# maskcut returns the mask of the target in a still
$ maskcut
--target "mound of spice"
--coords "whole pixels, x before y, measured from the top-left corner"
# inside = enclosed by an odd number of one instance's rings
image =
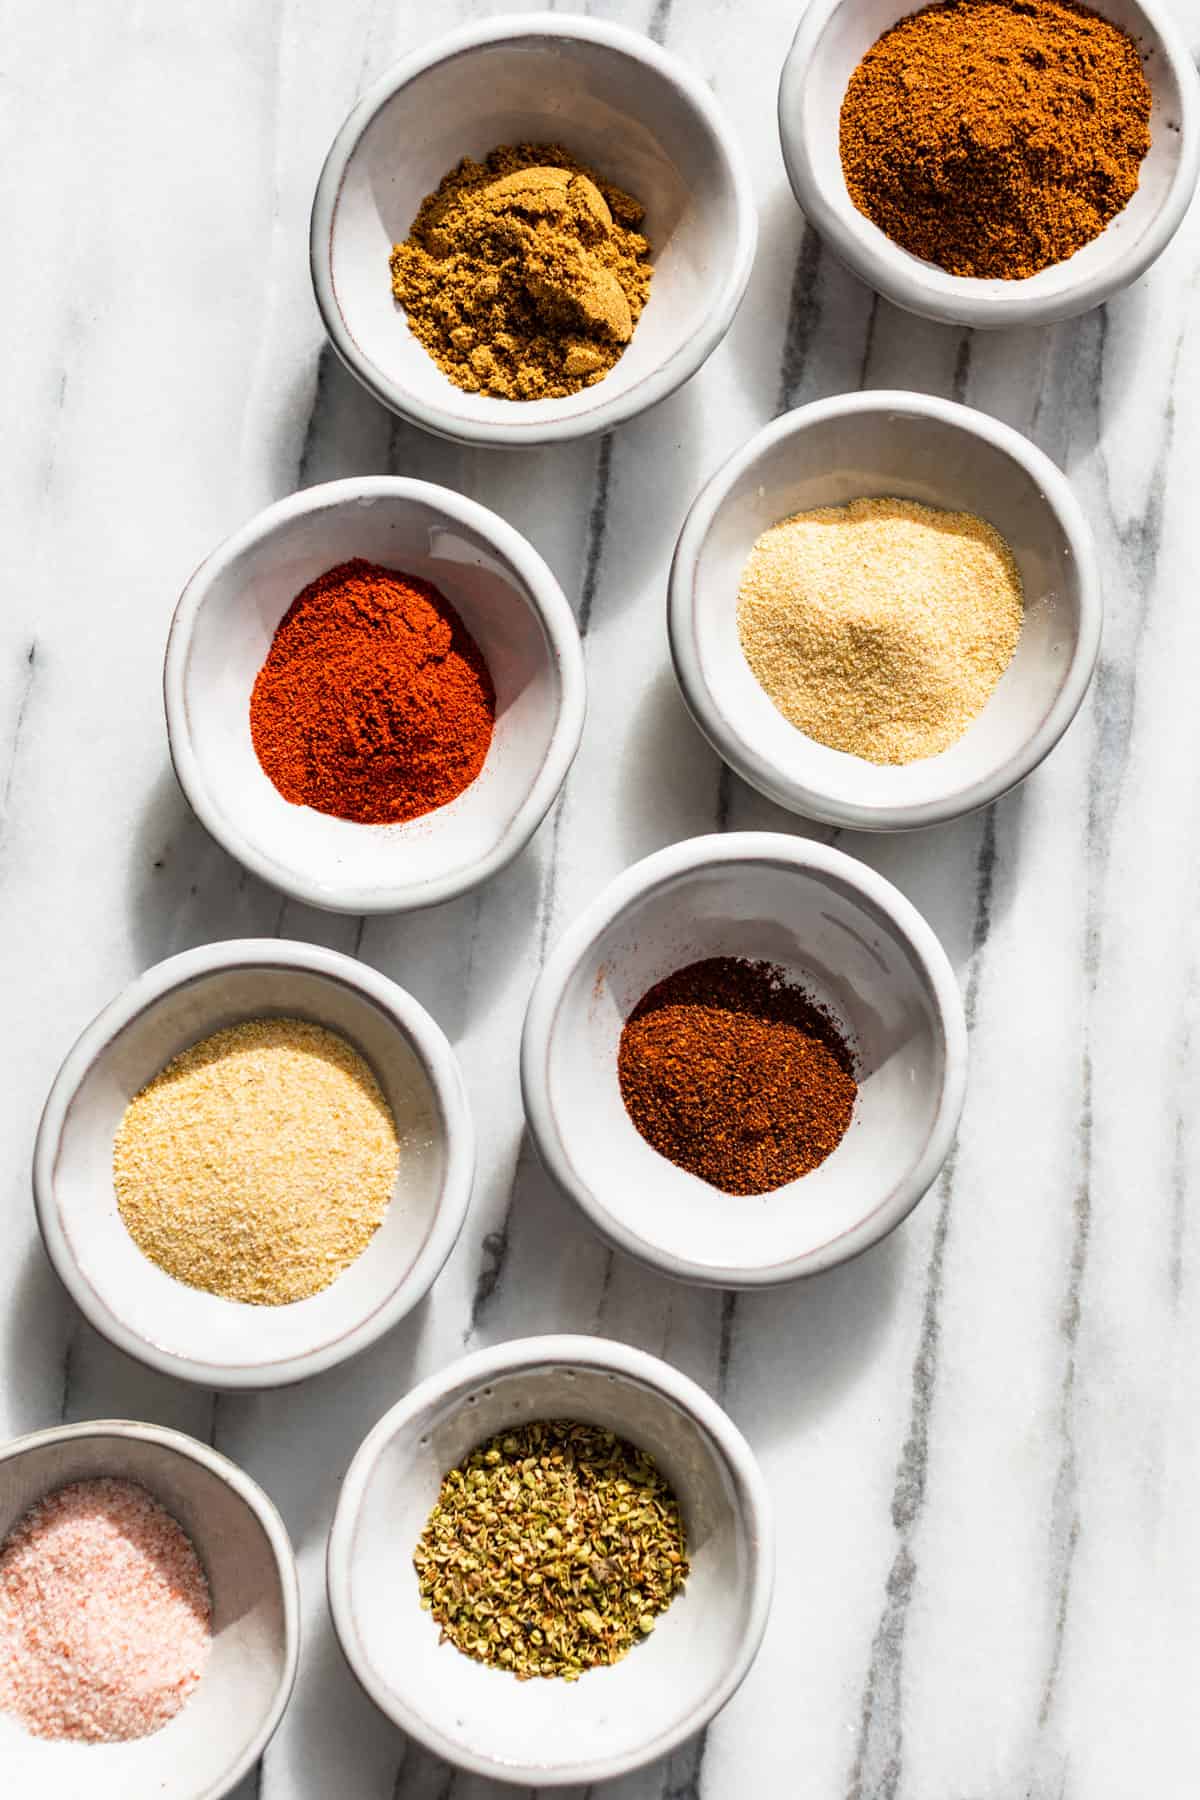
[[[946,0],[903,18],[876,41],[851,76],[841,108],[840,151],[847,186],[856,207],[909,252],[960,276],[1019,279],[1066,259],[1099,234],[1132,198],[1150,142],[1150,93],[1134,41],[1118,26],[1070,0]]]
[[[169,1513],[137,1483],[105,1477],[71,1484],[48,1494],[24,1515],[0,1547],[0,1711],[13,1715],[33,1736],[110,1743],[145,1737],[162,1728],[183,1707],[200,1680],[211,1644],[211,1601],[207,1581],[191,1542]]]
[[[808,1173],[831,1155],[850,1125],[857,1089],[854,1057],[833,1015],[770,963],[717,957],[689,965],[660,981],[642,997],[624,1025],[619,1045],[618,1075],[623,1102],[640,1135],[661,1155],[723,1192],[740,1195],[767,1193]]]
[[[280,622],[250,698],[250,728],[258,761],[279,792],[292,803],[361,823],[393,823],[417,818],[454,800],[481,772],[492,740],[496,695],[484,657],[452,605],[433,584],[356,558],[328,571],[300,592]]]
[[[738,634],[751,671],[789,723],[819,743],[878,764],[903,764],[936,755],[957,741],[982,711],[1014,654],[1023,618],[1022,585],[1010,548],[990,524],[970,514],[945,512],[897,499],[865,499],[795,515],[763,533],[754,544],[741,579],[738,607]]]
[[[129,1103],[114,1143],[114,1183],[121,1219],[142,1252],[174,1279],[229,1299],[256,1305],[286,1305],[325,1289],[361,1254],[385,1217],[401,1157],[393,1115],[369,1066],[347,1041],[324,1027],[291,1017],[244,1021],[201,1040],[175,1058]]]
[[[393,297],[404,307],[411,331],[453,383],[465,390],[520,401],[567,396],[604,378],[624,352],[648,298],[651,275],[648,242],[639,230],[645,211],[636,199],[606,181],[558,144],[497,147],[479,164],[466,157],[422,203],[407,239],[392,250]]]
[[[606,1429],[562,1419],[526,1424],[483,1443],[447,1474],[414,1554],[422,1605],[441,1627],[441,1640],[479,1661],[509,1670],[522,1680],[537,1676],[575,1679],[586,1670],[615,1663],[654,1629],[655,1621],[682,1589],[689,1571],[685,1530],[677,1499],[649,1455]]]

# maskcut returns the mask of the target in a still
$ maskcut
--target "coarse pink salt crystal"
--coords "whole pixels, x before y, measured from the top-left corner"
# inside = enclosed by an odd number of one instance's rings
[[[23,1516],[0,1548],[0,1711],[15,1715],[34,1736],[106,1743],[134,1739],[156,1732],[178,1712],[198,1684],[211,1645],[211,1600],[208,1584],[193,1545],[171,1515],[140,1485],[121,1479],[101,1478],[74,1483],[49,1493]]]

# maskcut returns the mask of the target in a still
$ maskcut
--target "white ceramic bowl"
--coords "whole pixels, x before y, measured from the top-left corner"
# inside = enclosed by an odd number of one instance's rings
[[[1045,454],[1014,430],[972,409],[916,393],[878,392],[840,396],[788,412],[756,435],[718,471],[693,504],[679,537],[670,580],[669,633],[676,674],[691,714],[720,756],[746,780],[780,806],[841,827],[888,831],[938,824],[987,804],[1026,777],[1052,749],[1077,712],[1090,682],[1099,646],[1103,608],[1101,583],[1090,528],[1067,480]],[[814,742],[785,719],[752,674],[736,630],[738,589],[744,565],[757,535],[793,513],[863,497],[899,497],[985,517],[1011,545],[1022,579],[1026,614],[1013,660],[978,718],[955,744],[937,756],[900,766],[882,766]]]
[[[932,319],[980,328],[1043,324],[1072,317],[1094,307],[1139,277],[1164,249],[1180,223],[1195,188],[1200,147],[1200,91],[1187,46],[1166,9],[1149,0],[1089,0],[1093,10],[1129,33],[1138,43],[1152,96],[1151,148],[1142,165],[1137,193],[1099,236],[1068,259],[1021,281],[957,277],[903,249],[855,208],[846,186],[839,154],[840,112],[848,80],[864,55],[885,31],[918,8],[917,0],[812,0],[802,17],[782,73],[778,106],[783,157],[795,196],[810,222],[849,269],[897,306]]]
[[[903,1220],[933,1182],[951,1146],[964,1096],[968,1048],[961,1002],[952,968],[931,929],[895,887],[854,858],[812,842],[765,832],[700,837],[655,853],[620,875],[570,927],[551,954],[531,996],[522,1042],[522,1087],[528,1121],[544,1166],[605,1237],[636,1259],[679,1279],[729,1288],[772,1286],[824,1270],[867,1249]],[[642,1139],[625,1110],[617,1080],[617,1055],[624,1022],[647,990],[676,969],[712,956],[776,963],[842,1020],[857,1056],[859,1089],[849,1130],[830,1157],[807,1175],[766,1195],[731,1197],[671,1163]]]
[[[384,405],[424,428],[460,442],[514,447],[558,442],[610,429],[669,395],[698,370],[729,328],[748,281],[756,243],[756,207],[742,156],[705,83],[647,37],[592,17],[538,13],[497,17],[456,31],[397,65],[361,98],[334,140],[316,190],[311,226],[311,265],[316,298],[333,345],[347,366]],[[627,350],[605,380],[570,397],[521,403],[463,392],[447,378],[409,331],[403,312],[392,299],[389,257],[393,245],[406,238],[421,201],[465,155],[480,160],[500,144],[559,141],[602,175],[643,201],[655,270],[650,299]]]
[[[40,1431],[0,1447],[0,1541],[45,1493],[69,1483],[108,1476],[139,1482],[171,1513],[191,1539],[208,1576],[213,1602],[213,1643],[201,1681],[180,1713],[155,1735],[118,1745],[48,1741],[30,1736],[12,1718],[0,1714],[0,1762],[7,1796],[90,1796],[92,1800],[121,1800],[153,1795],[156,1800],[221,1800],[262,1755],[287,1707],[295,1681],[299,1649],[299,1596],[294,1554],[283,1522],[264,1490],[225,1457],[191,1437],[152,1425],[122,1421],[96,1421]]]
[[[457,493],[424,482],[384,477],[346,480],[305,490],[264,509],[210,555],[193,576],[178,603],[166,651],[164,693],[171,754],[180,785],[202,823],[233,857],[281,890],[313,906],[358,914],[407,910],[446,901],[480,883],[506,865],[527,843],[558,792],[579,744],[585,709],[584,662],[575,620],[558,583],[534,547],[497,515]],[[250,735],[249,697],[280,620],[300,590],[336,564],[356,556],[432,581],[454,606],[485,655],[496,690],[496,724],[487,759],[478,778],[450,804],[402,825],[362,825],[285,801],[259,764]]]
[[[52,1264],[92,1326],[122,1350],[165,1373],[215,1389],[258,1389],[290,1384],[356,1355],[394,1325],[424,1297],[453,1247],[467,1213],[474,1167],[474,1135],[463,1082],[453,1051],[437,1024],[409,994],[368,966],[327,949],[279,940],[241,940],[207,946],[167,959],[140,976],[97,1016],[67,1055],[48,1096],[35,1146],[33,1180],[39,1226]],[[120,1220],[112,1179],[113,1142],[126,1105],[182,1049],[237,1020],[272,1015],[308,1018],[344,1035],[369,1062],[394,1113],[402,1149],[397,1185],[383,1222],[360,1257],[322,1293],[285,1306],[257,1306],[231,1301],[174,1280],[142,1253]]]
[[[362,1444],[344,1480],[329,1542],[328,1589],[334,1624],[347,1659],[366,1692],[390,1719],[438,1755],[478,1774],[537,1788],[601,1782],[662,1756],[704,1726],[734,1693],[753,1662],[765,1628],[773,1580],[773,1530],[769,1494],[751,1449],[723,1411],[696,1384],[656,1358],[610,1340],[563,1335],[522,1340],[470,1355],[421,1384],[384,1417]],[[651,1637],[613,1667],[586,1672],[575,1684],[546,1678],[521,1682],[438,1642],[439,1629],[421,1608],[411,1556],[446,1473],[480,1442],[515,1424],[546,1418],[571,1418],[613,1430],[653,1454],[682,1506],[692,1568],[686,1589],[660,1618]]]

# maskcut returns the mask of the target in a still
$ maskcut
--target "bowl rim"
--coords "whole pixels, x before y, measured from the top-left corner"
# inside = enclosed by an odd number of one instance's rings
[[[1049,295],[1031,292],[1022,281],[995,280],[984,290],[940,285],[961,280],[903,250],[838,194],[831,200],[816,176],[807,148],[807,90],[814,54],[834,14],[850,0],[813,0],[800,21],[781,72],[777,104],[778,127],[783,158],[793,194],[804,215],[838,257],[856,275],[899,308],[942,322],[984,329],[1064,321],[1092,308],[1135,280],[1157,259],[1177,230],[1190,203],[1200,167],[1200,80],[1178,27],[1156,0],[1128,0],[1147,33],[1157,38],[1179,92],[1180,157],[1163,201],[1143,232],[1110,262]]]
[[[1090,686],[1099,651],[1103,620],[1103,588],[1092,530],[1067,477],[1042,450],[1011,426],[958,402],[901,390],[874,390],[833,396],[784,413],[755,434],[716,471],[690,507],[676,545],[668,583],[668,638],[678,686],[692,718],[718,755],[752,787],[789,811],[842,828],[879,832],[905,831],[949,822],[989,804],[1023,781],[1050,753],[1073,720]],[[832,796],[822,787],[797,780],[751,746],[713,696],[704,677],[696,639],[698,559],[713,523],[737,481],[774,446],[828,420],[870,413],[902,414],[979,438],[1020,466],[1034,483],[1065,538],[1076,573],[1075,594],[1078,629],[1075,646],[1050,709],[1019,750],[985,776],[938,797],[887,805],[867,804]]]
[[[968,1050],[965,1015],[958,983],[944,948],[918,909],[888,880],[847,853],[810,840],[768,831],[711,834],[674,844],[633,864],[604,889],[567,928],[548,958],[531,994],[522,1037],[520,1067],[525,1112],[540,1158],[551,1176],[605,1239],[637,1261],[663,1274],[695,1285],[744,1290],[780,1286],[847,1262],[882,1239],[906,1218],[935,1181],[955,1138],[965,1096]],[[929,1135],[915,1166],[863,1219],[817,1249],[768,1265],[735,1267],[693,1261],[683,1254],[646,1241],[610,1213],[602,1198],[574,1171],[550,1097],[547,1074],[551,1043],[566,988],[598,937],[633,905],[680,878],[739,863],[760,863],[785,872],[821,876],[842,886],[886,918],[909,951],[929,993],[940,1031],[942,1054],[941,1090]]]
[[[341,953],[310,944],[278,939],[236,939],[203,945],[165,959],[132,980],[84,1028],[64,1058],[47,1096],[34,1145],[32,1179],[36,1219],[48,1258],[75,1305],[104,1338],[138,1362],[186,1382],[221,1391],[261,1391],[295,1383],[347,1361],[384,1335],[416,1306],[432,1286],[460,1235],[469,1207],[475,1167],[475,1135],[464,1080],[453,1048],[435,1020],[410,993],[371,967]],[[376,1007],[417,1057],[431,1085],[441,1117],[446,1164],[431,1228],[411,1268],[380,1305],[353,1327],[314,1349],[265,1362],[244,1360],[235,1365],[209,1363],[156,1345],[131,1327],[96,1290],[80,1266],[62,1222],[56,1196],[56,1167],[65,1121],[82,1082],[118,1034],[168,994],[213,973],[238,968],[267,968],[319,975],[351,989]]]
[[[301,1638],[299,1578],[295,1554],[285,1522],[269,1494],[252,1476],[221,1452],[181,1431],[145,1422],[117,1419],[100,1419],[43,1428],[0,1444],[0,1464],[19,1460],[28,1453],[60,1443],[92,1438],[126,1440],[155,1444],[199,1465],[224,1483],[246,1504],[266,1536],[278,1575],[283,1617],[284,1665],[272,1704],[250,1743],[225,1775],[196,1795],[196,1800],[223,1800],[262,1756],[289,1706],[297,1680]]]
[[[353,1675],[381,1712],[436,1754],[471,1773],[540,1788],[601,1782],[624,1774],[668,1753],[697,1732],[728,1702],[748,1673],[761,1644],[770,1609],[774,1581],[774,1509],[766,1479],[748,1441],[721,1405],[692,1379],[654,1355],[614,1339],[582,1334],[551,1334],[508,1341],[459,1358],[419,1384],[381,1418],[360,1445],[343,1480],[328,1540],[326,1566],[328,1601],[336,1635]],[[627,1377],[680,1408],[713,1441],[730,1475],[751,1558],[750,1602],[736,1657],[706,1703],[679,1725],[631,1754],[600,1758],[567,1771],[496,1761],[447,1739],[376,1677],[357,1636],[351,1599],[352,1568],[362,1497],[381,1455],[398,1430],[432,1404],[465,1389],[502,1376],[562,1364]]]
[[[170,627],[163,665],[163,692],[169,752],[179,785],[201,824],[233,858],[279,892],[322,910],[366,915],[401,912],[440,904],[467,892],[507,866],[527,844],[557,796],[578,750],[586,713],[586,678],[579,629],[559,582],[539,552],[511,524],[478,502],[437,484],[406,477],[374,476],[345,478],[298,491],[261,509],[218,545],[196,568],[181,592]],[[558,706],[547,754],[526,796],[493,850],[453,873],[426,880],[364,885],[331,883],[281,867],[233,824],[207,780],[191,734],[187,702],[188,666],[195,627],[213,586],[246,553],[310,514],[344,511],[360,502],[400,500],[422,505],[475,532],[515,571],[549,640],[549,662],[557,680]]]
[[[637,31],[582,14],[529,12],[502,15],[455,29],[395,64],[356,102],[332,141],[316,187],[310,221],[310,268],[316,302],[329,339],[343,363],[385,407],[423,429],[462,444],[511,448],[559,443],[605,432],[667,397],[697,372],[728,331],[748,285],[757,243],[757,209],[747,166],[738,142],[707,85],[680,59]],[[375,364],[359,347],[342,315],[332,276],[330,246],[346,170],[373,118],[393,96],[432,67],[494,44],[538,40],[594,45],[632,59],[655,72],[683,98],[703,124],[730,179],[737,227],[703,326],[628,392],[600,400],[589,411],[561,418],[479,420],[467,416],[454,388],[444,402],[427,402]]]

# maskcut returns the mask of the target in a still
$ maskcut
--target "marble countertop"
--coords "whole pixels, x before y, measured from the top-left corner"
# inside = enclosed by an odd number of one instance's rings
[[[903,317],[839,269],[805,228],[786,187],[774,125],[774,90],[796,11],[770,0],[600,0],[593,10],[652,33],[708,78],[745,144],[761,203],[761,246],[747,299],[726,342],[684,391],[612,437],[539,455],[468,451],[423,436],[374,405],[325,348],[307,276],[307,210],[326,145],[355,96],[395,58],[487,4],[199,0],[58,10],[15,0],[4,43],[7,403],[0,455],[8,514],[0,676],[0,930],[5,948],[4,1245],[0,1268],[0,1433],[113,1414],[171,1423],[214,1442],[261,1480],[282,1508],[301,1559],[306,1633],[299,1689],[279,1735],[238,1800],[480,1800],[503,1791],[409,1748],[354,1687],[330,1633],[323,1592],[323,1545],[340,1477],[363,1434],[412,1381],[474,1345],[564,1327],[613,1335],[665,1356],[721,1397],[758,1452],[779,1501],[781,1548],[774,1619],[752,1676],[702,1740],[610,1790],[621,1800],[1118,1800],[1192,1795],[1200,1734],[1193,1689],[1200,1662],[1200,1244],[1192,1218],[1200,1164],[1197,1070],[1200,611],[1190,535],[1200,483],[1200,209],[1146,280],[1101,310],[1057,329],[973,336]],[[847,389],[896,386],[961,397],[1026,431],[1070,472],[1099,537],[1109,609],[1099,675],[1077,723],[1037,775],[985,814],[903,838],[838,837],[897,883],[934,923],[961,977],[972,1033],[972,1079],[956,1154],[909,1223],[857,1263],[789,1291],[733,1297],[666,1284],[608,1252],[540,1175],[522,1127],[516,1056],[524,1003],[547,946],[602,883],[647,851],[712,828],[806,829],[725,775],[686,717],[667,664],[663,593],[675,532],[702,481],[779,409]],[[27,1173],[37,1117],[57,1063],[83,1024],[140,969],[194,943],[274,933],[349,949],[411,989],[446,1028],[462,1059],[481,1138],[480,1175],[465,1235],[427,1304],[364,1358],[297,1390],[218,1400],[142,1370],[84,1328],[51,1277],[35,1233]],[[517,864],[475,894],[421,916],[355,921],[304,910],[248,877],[205,836],[178,793],[167,759],[160,696],[162,646],[178,589],[211,546],[268,500],[334,476],[396,472],[452,484],[502,512],[545,554],[577,608],[591,682],[588,730],[562,799]],[[1200,47],[1200,8],[1191,0],[1183,24]]]

